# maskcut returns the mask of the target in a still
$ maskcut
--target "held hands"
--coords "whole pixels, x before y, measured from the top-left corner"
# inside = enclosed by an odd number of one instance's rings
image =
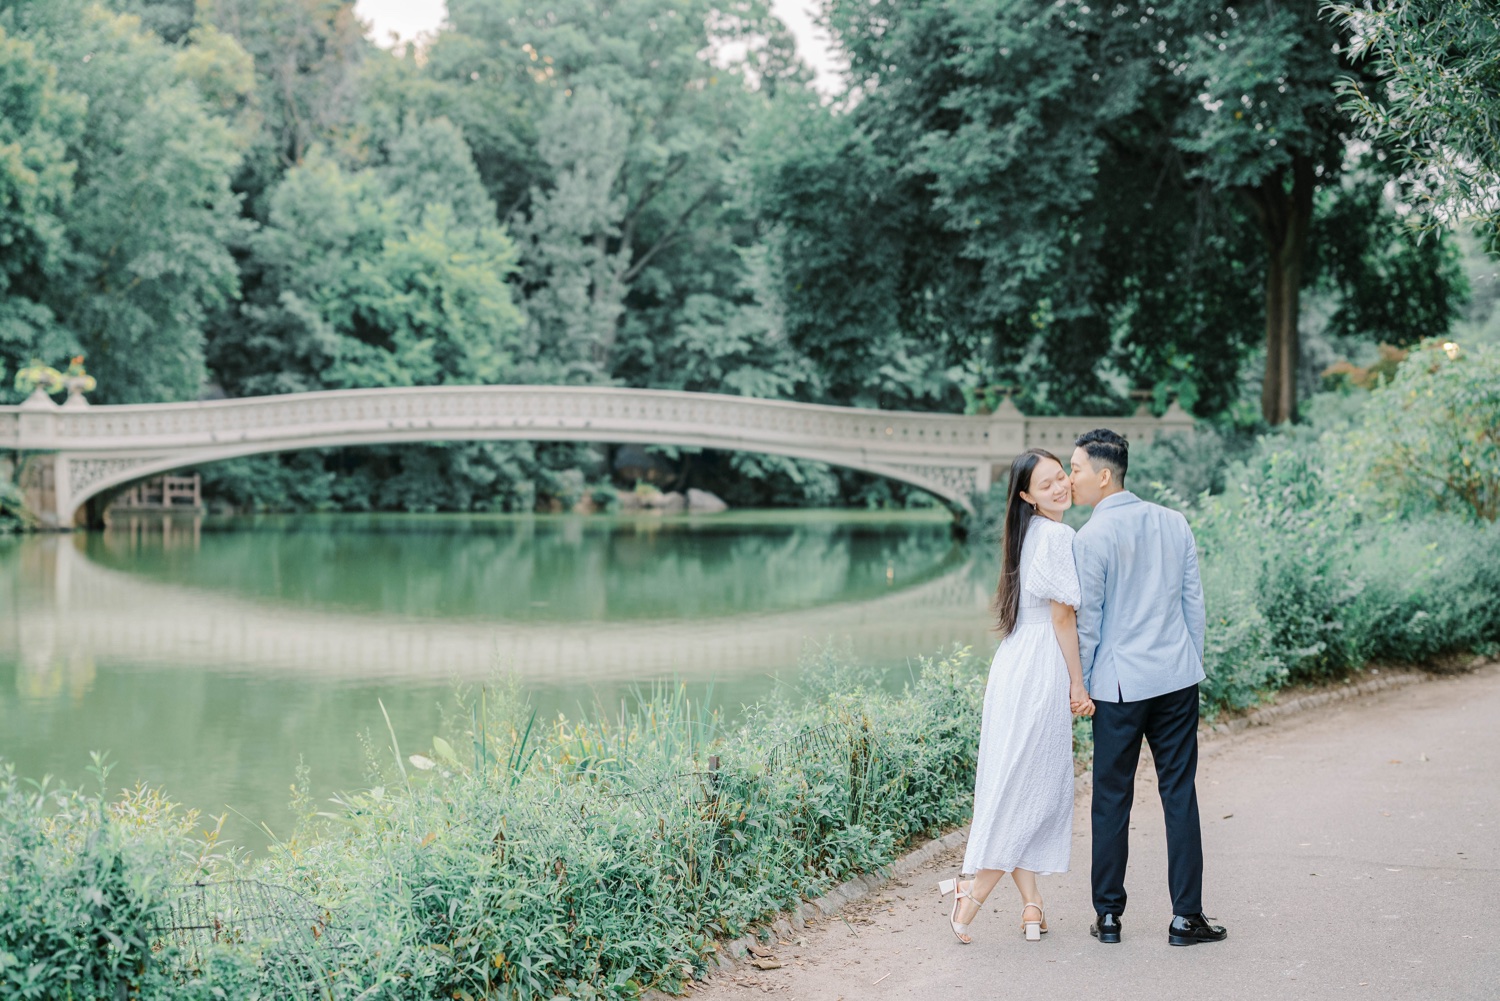
[[[1095,710],[1095,706],[1086,689],[1081,682],[1071,682],[1070,687],[1070,708],[1073,714],[1086,717],[1093,717]]]

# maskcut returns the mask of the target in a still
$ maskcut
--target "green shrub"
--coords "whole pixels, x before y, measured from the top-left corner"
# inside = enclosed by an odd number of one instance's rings
[[[1354,569],[1364,587],[1347,615],[1346,629],[1358,645],[1359,659],[1427,663],[1452,653],[1491,650],[1500,639],[1500,525],[1475,526],[1465,518],[1438,516],[1420,520],[1372,526],[1353,555]]]
[[[1411,355],[1388,384],[1375,390],[1324,394],[1310,403],[1308,424],[1261,437],[1249,455],[1228,467],[1223,493],[1187,506],[1166,490],[1158,499],[1185,508],[1199,544],[1209,618],[1203,703],[1208,710],[1243,707],[1284,684],[1335,679],[1373,660],[1423,663],[1464,651],[1491,649],[1500,639],[1500,533],[1467,498],[1490,496],[1493,486],[1463,487],[1485,481],[1496,426],[1489,415],[1500,403],[1493,357],[1482,348],[1450,358],[1440,345]]]
[[[1257,569],[1243,553],[1226,555],[1202,562],[1203,582],[1208,608],[1205,648],[1205,681],[1201,688],[1202,703],[1211,713],[1223,709],[1242,709],[1255,704],[1266,694],[1285,683],[1291,672],[1276,654],[1269,625],[1256,600],[1255,576]]]
[[[646,988],[676,988],[687,974],[701,970],[716,937],[741,934],[755,922],[849,877],[890,862],[907,842],[965,819],[982,692],[979,664],[964,653],[929,664],[901,696],[859,686],[813,706],[772,703],[753,712],[743,727],[726,733],[717,718],[694,713],[680,694],[652,699],[617,719],[557,723],[543,730],[476,705],[466,734],[435,743],[405,780],[387,768],[380,794],[349,798],[336,826],[323,827],[310,841],[316,852],[292,845],[274,851],[262,878],[295,884],[346,916],[353,939],[385,943],[349,970],[349,995],[380,982],[391,997],[633,997]],[[379,859],[384,879],[370,880],[370,859]],[[720,756],[717,772],[706,771],[709,752]],[[350,886],[363,903],[348,906]]]
[[[179,887],[206,861],[205,845],[189,836],[198,814],[182,811],[155,791],[141,786],[108,803],[101,795],[20,780],[9,763],[0,768],[0,997],[19,999],[107,999],[168,996],[186,999],[215,996],[212,989],[232,989],[230,996],[253,997],[259,975],[250,956],[210,950],[206,960],[213,981],[177,975],[175,944],[156,935],[157,928],[170,922],[169,908]],[[109,769],[96,757],[95,770],[102,786]]]
[[[415,755],[391,754],[372,760],[370,788],[337,797],[332,810],[318,810],[299,792],[304,821],[294,836],[254,863],[218,855],[188,835],[194,820],[147,790],[108,804],[97,796],[27,788],[8,770],[0,787],[0,858],[4,858],[0,961],[6,998],[378,998],[423,1001],[439,998],[633,998],[654,987],[674,990],[709,961],[716,938],[739,935],[790,905],[893,860],[908,843],[966,820],[985,680],[983,662],[960,650],[924,665],[901,694],[843,678],[835,694],[808,702],[770,700],[731,729],[677,692],[658,692],[618,715],[543,723],[521,714],[516,691],[497,699],[481,692],[451,731]],[[213,945],[192,961],[170,948],[169,910],[195,879],[244,880],[294,890],[327,919],[325,933],[291,953],[285,940],[253,937],[225,911]]]
[[[1203,422],[1191,432],[1160,435],[1150,443],[1132,447],[1128,480],[1133,491],[1144,497],[1152,497],[1157,483],[1179,498],[1195,499],[1204,493],[1219,494],[1225,490],[1230,464],[1245,457],[1255,444],[1254,436],[1234,430],[1222,431]]]
[[[1490,523],[1500,519],[1500,351],[1483,343],[1464,348],[1452,342],[1431,341],[1414,350],[1389,381],[1373,390],[1359,425],[1338,443],[1348,462],[1361,473],[1355,484],[1362,494],[1406,515],[1434,510],[1455,513]]]

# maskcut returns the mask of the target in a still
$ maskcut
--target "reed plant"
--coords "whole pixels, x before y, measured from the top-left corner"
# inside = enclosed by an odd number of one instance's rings
[[[418,750],[397,746],[394,730],[371,742],[369,787],[337,796],[328,810],[302,798],[303,821],[256,863],[226,863],[215,879],[246,879],[292,888],[329,919],[298,993],[326,998],[633,998],[650,989],[677,990],[713,960],[716,940],[742,935],[773,915],[852,876],[888,865],[907,845],[967,820],[985,664],[965,649],[924,662],[902,692],[856,683],[824,700],[771,699],[732,724],[675,688],[644,693],[631,704],[582,719],[537,720],[514,688],[473,692],[446,732]],[[223,964],[178,970],[185,985],[199,983]]]

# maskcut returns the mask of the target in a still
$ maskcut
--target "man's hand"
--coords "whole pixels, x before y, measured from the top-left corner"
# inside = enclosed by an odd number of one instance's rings
[[[1095,707],[1086,689],[1081,683],[1073,682],[1070,686],[1070,708],[1073,714],[1088,717],[1094,715]]]

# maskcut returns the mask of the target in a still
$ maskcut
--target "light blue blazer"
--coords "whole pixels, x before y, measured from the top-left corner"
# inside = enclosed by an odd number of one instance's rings
[[[1126,490],[1100,500],[1088,522],[1076,533],[1073,545],[1082,596],[1077,618],[1082,673],[1086,688],[1096,702],[1138,701],[1180,690],[1205,680],[1203,665],[1206,615],[1195,541],[1185,518],[1180,513],[1142,500]]]

